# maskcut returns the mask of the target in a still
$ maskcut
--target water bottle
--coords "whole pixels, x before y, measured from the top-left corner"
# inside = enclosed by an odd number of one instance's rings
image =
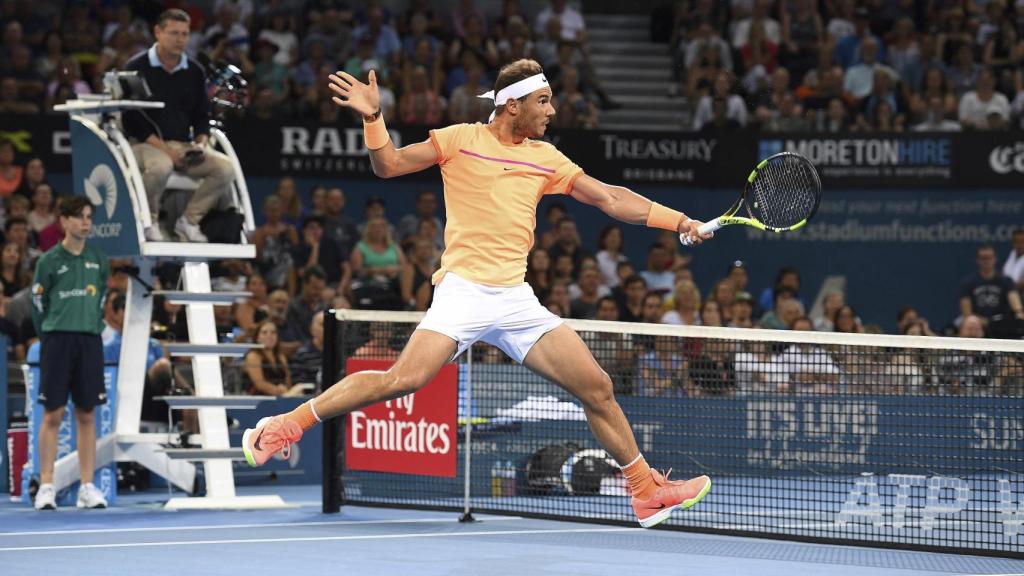
[[[516,495],[516,469],[512,461],[506,461],[504,468],[503,481],[504,486],[503,493],[506,496],[511,497]]]
[[[498,497],[502,496],[503,484],[501,465],[501,461],[497,461],[492,465],[491,472],[491,493],[492,497]]]

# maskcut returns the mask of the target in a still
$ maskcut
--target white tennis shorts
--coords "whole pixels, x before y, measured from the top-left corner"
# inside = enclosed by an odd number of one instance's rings
[[[417,328],[444,334],[457,342],[456,358],[475,342],[482,340],[497,347],[518,363],[522,363],[532,347],[543,335],[562,324],[563,320],[541,305],[529,284],[525,283],[510,287],[494,287],[475,283],[448,271],[440,284],[436,287],[432,304]]]

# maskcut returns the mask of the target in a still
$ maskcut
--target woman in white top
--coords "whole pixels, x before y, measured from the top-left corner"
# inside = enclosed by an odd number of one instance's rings
[[[612,224],[605,227],[600,234],[598,242],[599,250],[596,257],[603,284],[611,288],[619,285],[620,281],[618,275],[618,264],[629,260],[622,254],[623,246],[623,236],[621,228],[617,225]]]
[[[687,280],[676,283],[674,294],[675,308],[662,316],[662,323],[667,324],[695,326],[702,325],[699,312],[701,301],[700,293],[694,282]]]

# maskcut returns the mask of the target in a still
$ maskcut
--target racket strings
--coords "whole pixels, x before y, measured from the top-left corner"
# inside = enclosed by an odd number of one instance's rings
[[[816,207],[820,184],[812,166],[795,157],[784,156],[770,162],[758,171],[753,183],[754,199],[752,210],[753,216],[767,226],[775,228],[785,228],[793,226],[810,216]]]

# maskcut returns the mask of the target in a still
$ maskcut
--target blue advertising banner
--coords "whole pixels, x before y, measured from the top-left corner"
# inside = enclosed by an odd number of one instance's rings
[[[73,194],[86,196],[93,206],[93,225],[88,242],[110,257],[124,257],[137,256],[139,252],[137,228],[125,176],[109,147],[108,140],[80,122],[71,119],[71,139],[75,147],[75,153],[72,157]]]
[[[705,515],[756,508],[771,515],[803,510],[812,515],[815,529],[841,529],[848,524],[869,525],[893,535],[927,540],[931,529],[947,529],[959,522],[976,522],[976,530],[1003,546],[1024,534],[1024,462],[1018,456],[1024,448],[1024,399],[1004,397],[953,397],[890,395],[765,395],[721,398],[653,398],[621,396],[617,399],[631,423],[640,450],[654,467],[675,469],[681,478],[710,473],[718,488]],[[573,443],[580,453],[599,449],[580,408],[560,408],[556,420],[537,394],[539,379],[524,368],[478,364],[473,367],[475,405],[493,407],[489,413],[477,413],[473,433],[471,486],[490,486],[493,479],[509,476],[515,487],[492,494],[473,493],[476,508],[544,511],[545,503],[532,503],[528,498],[575,498],[625,495],[612,481],[581,493],[571,466],[561,465],[561,484],[542,494],[530,489],[528,464],[541,449]],[[375,474],[347,470],[344,478],[347,496],[358,502],[397,498]],[[409,492],[459,506],[463,486],[461,453],[459,477],[447,481],[409,477]],[[611,513],[627,499],[588,500],[595,510]],[[569,399],[551,384],[552,401]],[[807,528],[800,521],[779,530]],[[518,496],[528,499],[494,499],[487,496]]]

